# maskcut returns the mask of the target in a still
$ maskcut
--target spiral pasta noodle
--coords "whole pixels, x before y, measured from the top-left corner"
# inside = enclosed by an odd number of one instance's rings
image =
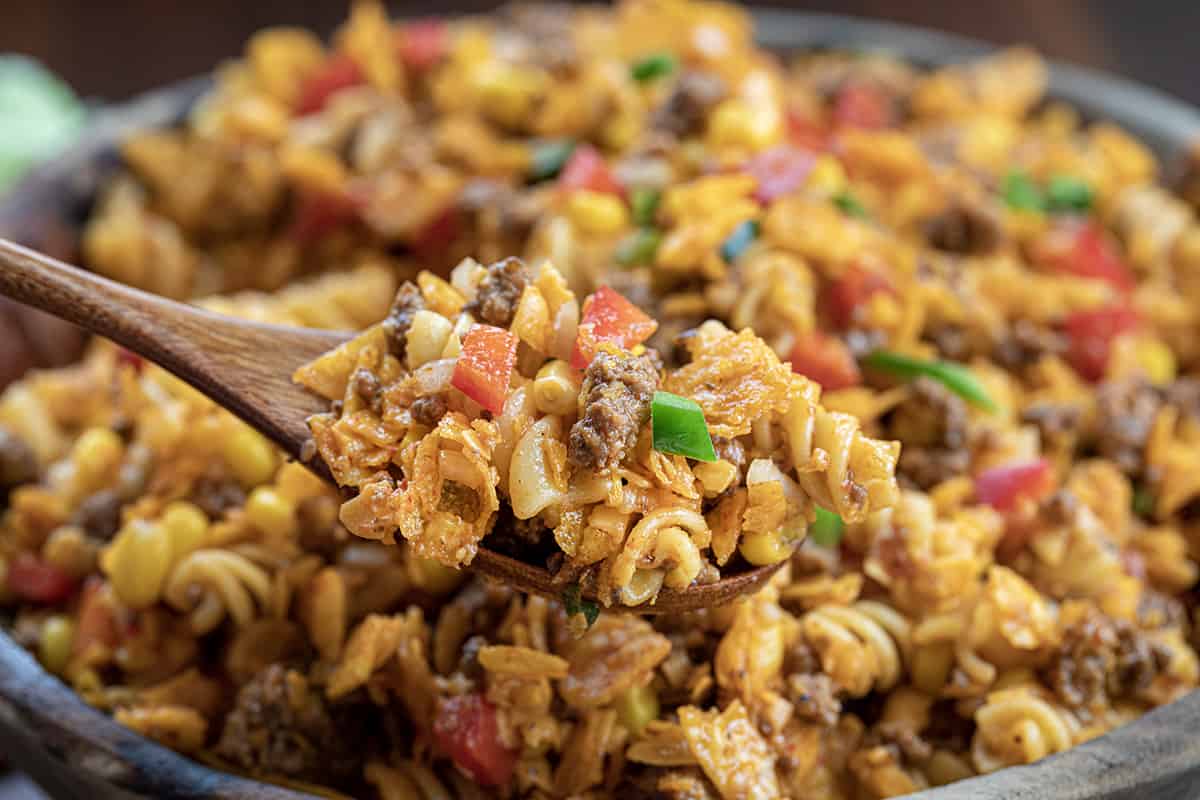
[[[602,349],[581,377],[560,359],[545,359],[539,350],[555,334],[532,329],[530,320],[550,318],[520,309],[545,303],[560,309],[576,304],[557,270],[548,262],[535,269],[510,259],[485,267],[467,259],[454,269],[450,283],[468,301],[460,308],[441,299],[441,286],[427,273],[399,290],[389,319],[404,318],[404,363],[388,351],[401,346],[393,328],[378,325],[296,372],[297,381],[341,405],[310,420],[317,448],[341,484],[359,489],[342,507],[341,522],[360,537],[390,541],[395,528],[422,554],[454,567],[469,562],[502,509],[521,524],[554,531],[554,542],[579,569],[596,565],[602,601],[651,602],[660,587],[682,590],[727,561],[735,546],[754,564],[779,562],[803,536],[816,504],[853,522],[896,501],[897,443],[869,438],[855,418],[820,406],[820,386],[793,373],[765,342],[748,329],[736,334],[714,320],[697,327],[691,362],[663,375],[644,347]],[[497,290],[520,282],[519,303],[508,307],[511,332],[493,332],[529,347],[526,366],[517,358],[488,419],[476,419],[482,395],[447,374],[458,369],[447,355],[483,329],[471,314],[501,314]],[[652,396],[658,387],[697,402],[709,436],[747,437],[755,457],[746,467],[725,459],[701,459],[696,467],[681,454],[658,450],[648,421]],[[701,511],[704,496],[733,491],[740,473],[746,502],[740,522],[728,512],[717,544]],[[602,505],[626,516],[621,530],[590,523]],[[427,400],[442,412],[435,426],[416,422]],[[583,304],[618,302],[598,292]],[[585,337],[581,333],[570,358],[574,361]],[[782,464],[771,459],[783,450]]]
[[[801,622],[805,638],[817,653],[824,671],[852,696],[862,696],[873,688],[885,691],[899,683],[905,668],[905,655],[909,647],[910,625],[906,619],[888,606],[872,601],[859,601],[849,606],[824,605],[805,614]]]
[[[1063,709],[1044,698],[1034,689],[1020,687],[990,693],[975,715],[977,729],[972,745],[972,758],[975,768],[981,772],[991,772],[1006,766],[1029,763],[1069,748],[1074,743],[1078,722]]]
[[[244,556],[225,550],[203,549],[189,554],[172,571],[167,579],[163,593],[164,600],[176,609],[188,612],[191,628],[199,635],[212,631],[228,616],[239,626],[245,626],[269,605],[271,587],[270,578],[267,572]]]
[[[764,51],[743,8],[698,0],[620,0],[612,9],[522,6],[462,19],[389,20],[381,0],[361,0],[329,42],[292,26],[258,32],[178,126],[130,136],[81,233],[83,265],[130,284],[258,321],[360,332],[294,376],[329,406],[310,420],[314,448],[341,487],[329,485],[186,384],[110,343],[94,341],[78,364],[29,372],[0,393],[0,627],[90,702],[133,730],[208,764],[313,793],[411,800],[787,797],[838,800],[900,796],[1063,752],[1200,686],[1192,603],[1200,570],[1200,221],[1200,150],[1169,187],[1150,147],[1047,97],[1047,65],[1023,48],[932,70],[877,53]],[[752,597],[684,614],[653,614],[666,595],[773,566]],[[468,569],[481,547],[547,572],[556,597],[530,597]],[[0,308],[0,384],[28,367],[22,343],[59,361],[24,318]]]

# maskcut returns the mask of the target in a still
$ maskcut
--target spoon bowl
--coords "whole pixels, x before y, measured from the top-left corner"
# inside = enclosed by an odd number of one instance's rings
[[[108,339],[169,371],[242,419],[326,480],[333,480],[324,462],[314,455],[307,417],[327,410],[327,402],[292,382],[295,370],[353,337],[352,332],[335,332],[253,322],[216,313],[134,289],[80,269],[0,237],[0,294],[40,309]],[[616,608],[640,613],[675,613],[720,605],[760,588],[778,568],[778,564],[748,570],[711,583],[680,590],[662,590],[652,605]],[[551,572],[480,546],[470,568],[524,592],[559,597],[567,586]]]

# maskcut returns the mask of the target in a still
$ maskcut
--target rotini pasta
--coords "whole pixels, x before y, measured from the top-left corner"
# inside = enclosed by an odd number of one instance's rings
[[[684,589],[716,566],[705,554],[714,538],[697,504],[707,483],[728,490],[737,468],[729,461],[719,477],[709,468],[700,477],[680,455],[666,456],[655,445],[647,423],[656,386],[695,398],[706,417],[706,437],[754,434],[757,449],[768,456],[780,449],[772,425],[786,433],[786,472],[767,458],[756,458],[746,470],[745,555],[753,564],[785,558],[790,540],[799,540],[814,503],[852,521],[895,501],[896,444],[866,438],[854,418],[819,407],[819,386],[792,374],[762,341],[746,330],[736,335],[714,322],[699,328],[692,363],[661,379],[648,356],[612,350],[599,354],[580,382],[562,360],[532,361],[529,376],[505,377],[496,399],[487,401],[482,377],[466,378],[455,366],[452,378],[425,389],[419,369],[432,364],[414,352],[440,355],[451,328],[465,327],[468,338],[485,327],[471,327],[472,312],[488,321],[500,313],[501,291],[528,297],[539,282],[554,286],[562,280],[548,263],[538,273],[511,259],[487,267],[460,265],[458,289],[468,300],[456,322],[425,308],[435,301],[410,284],[399,292],[389,319],[405,318],[404,347],[410,372],[398,371],[382,340],[401,334],[385,324],[298,371],[297,380],[315,391],[340,398],[341,414],[317,415],[311,423],[317,448],[342,483],[360,491],[343,506],[341,522],[360,537],[388,540],[393,525],[424,555],[453,566],[469,563],[500,505],[497,487],[516,522],[549,532],[575,566],[599,565],[599,594],[606,602],[652,602],[658,588]],[[596,502],[641,514],[622,537],[589,525],[574,534],[557,529]],[[403,421],[418,417],[430,402],[443,414],[429,433]],[[366,408],[355,377],[370,368],[375,409]],[[500,421],[468,420],[486,402],[494,402]],[[520,307],[508,311],[515,336],[527,344],[540,338],[518,329]],[[723,530],[722,553],[737,545],[736,519]],[[430,328],[434,316],[441,334],[432,346],[415,344]],[[622,298],[598,293],[584,304],[621,304]],[[404,471],[402,483],[382,471],[389,462]],[[505,461],[507,481],[499,476]]]
[[[1192,601],[1199,570],[1200,155],[1175,188],[1147,146],[1046,96],[1046,64],[1023,48],[932,70],[873,53],[769,53],[755,46],[750,17],[737,6],[689,0],[620,0],[611,8],[510,7],[484,17],[392,23],[379,0],[360,0],[328,44],[295,27],[257,33],[176,128],[134,134],[121,147],[124,166],[96,198],[79,240],[84,265],[117,280],[252,320],[361,332],[294,376],[330,406],[310,420],[315,449],[341,487],[327,484],[187,385],[109,343],[94,341],[76,365],[30,372],[0,393],[0,623],[52,673],[128,727],[207,764],[316,794],[408,800],[785,797],[842,800],[902,795],[1054,755],[1200,686]],[[662,592],[700,586],[765,564],[779,567],[759,593],[726,606],[647,617]],[[548,570],[562,587],[560,598],[527,597],[465,570],[482,547]]]

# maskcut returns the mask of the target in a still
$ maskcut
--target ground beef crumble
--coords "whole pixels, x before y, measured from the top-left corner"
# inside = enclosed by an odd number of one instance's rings
[[[1062,333],[1028,320],[1021,319],[1014,322],[1007,333],[994,344],[991,355],[995,361],[1010,371],[1020,371],[1039,362],[1045,356],[1065,354],[1067,346],[1066,338]]]
[[[233,709],[226,718],[216,749],[217,754],[249,772],[327,783],[331,777],[341,780],[354,776],[360,767],[366,749],[363,734],[369,725],[369,709],[356,703],[332,709],[316,687],[311,686],[304,675],[281,664],[272,664],[259,673],[239,690]]]
[[[425,308],[424,299],[418,287],[407,280],[398,290],[387,316],[383,322],[383,328],[388,344],[390,352],[398,358],[404,359],[407,346],[406,336],[416,312]]]
[[[648,419],[654,392],[657,388],[659,377],[654,358],[646,354],[637,357],[627,353],[600,352],[585,371],[581,394],[583,410],[578,421],[571,428],[568,444],[568,459],[577,467],[592,470],[613,469],[635,445],[641,427]]]
[[[120,496],[114,490],[106,489],[97,492],[84,499],[72,516],[72,522],[80,527],[89,536],[100,541],[108,541],[116,534],[120,526],[122,503]]]
[[[1022,412],[1021,419],[1023,423],[1034,425],[1038,429],[1042,443],[1054,443],[1077,434],[1082,417],[1081,410],[1078,406],[1052,403],[1036,403],[1029,406]]]
[[[967,473],[970,462],[968,443],[968,416],[965,402],[939,382],[928,378],[920,378],[913,382],[911,395],[890,414],[888,422],[891,436],[904,441],[905,445],[901,452],[897,474],[905,482],[923,489],[928,489],[944,481]]]
[[[435,427],[448,410],[447,402],[443,394],[432,394],[418,397],[410,407],[410,412],[414,421],[419,424],[431,427]]]
[[[959,200],[950,204],[947,208],[927,222],[926,236],[932,246],[943,251],[964,255],[985,255],[995,250],[1002,241],[1003,233],[998,215],[989,207],[978,201]]]
[[[715,74],[698,71],[690,71],[682,74],[665,102],[653,113],[650,125],[652,129],[683,137],[694,135],[702,131],[709,110],[725,96],[727,89],[721,78]]]
[[[1068,628],[1059,647],[1042,671],[1042,676],[1061,701],[1070,708],[1083,711],[1105,705],[1105,701],[1136,697],[1150,687],[1156,677],[1169,663],[1170,653],[1141,630],[1124,620],[1115,620],[1093,612]]]
[[[201,476],[193,485],[189,497],[190,501],[198,507],[212,520],[221,520],[228,510],[245,505],[246,494],[239,483],[218,472],[212,472]]]
[[[486,273],[478,287],[476,297],[465,306],[464,310],[472,314],[478,319],[488,324],[506,329],[512,322],[523,291],[533,279],[532,271],[520,258],[510,257],[490,265],[486,269]]]
[[[790,698],[794,706],[794,712],[798,718],[828,726],[836,725],[841,709],[841,704],[836,695],[836,687],[831,678],[823,673],[797,673],[790,676],[787,684]]]
[[[37,477],[37,463],[33,451],[26,443],[4,428],[0,428],[0,500],[4,499],[10,490],[22,484],[34,481]]]
[[[1139,377],[1104,382],[1096,390],[1096,414],[1092,431],[1096,449],[1100,456],[1112,461],[1124,472],[1132,477],[1140,477],[1144,471],[1144,450],[1155,418],[1162,406],[1162,397],[1157,389]]]

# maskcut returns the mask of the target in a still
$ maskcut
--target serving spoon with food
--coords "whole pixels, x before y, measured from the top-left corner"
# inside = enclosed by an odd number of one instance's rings
[[[47,312],[111,340],[177,376],[267,436],[292,457],[302,461],[327,480],[332,480],[323,462],[312,456],[307,417],[327,410],[327,401],[291,382],[294,370],[350,339],[355,334],[266,324],[230,317],[133,289],[0,238],[0,294]],[[761,587],[779,566],[774,565],[752,569],[706,584],[679,590],[662,589],[653,605],[620,608],[639,613],[674,613],[721,605]],[[482,547],[469,567],[524,592],[556,597],[566,588],[551,572]]]

